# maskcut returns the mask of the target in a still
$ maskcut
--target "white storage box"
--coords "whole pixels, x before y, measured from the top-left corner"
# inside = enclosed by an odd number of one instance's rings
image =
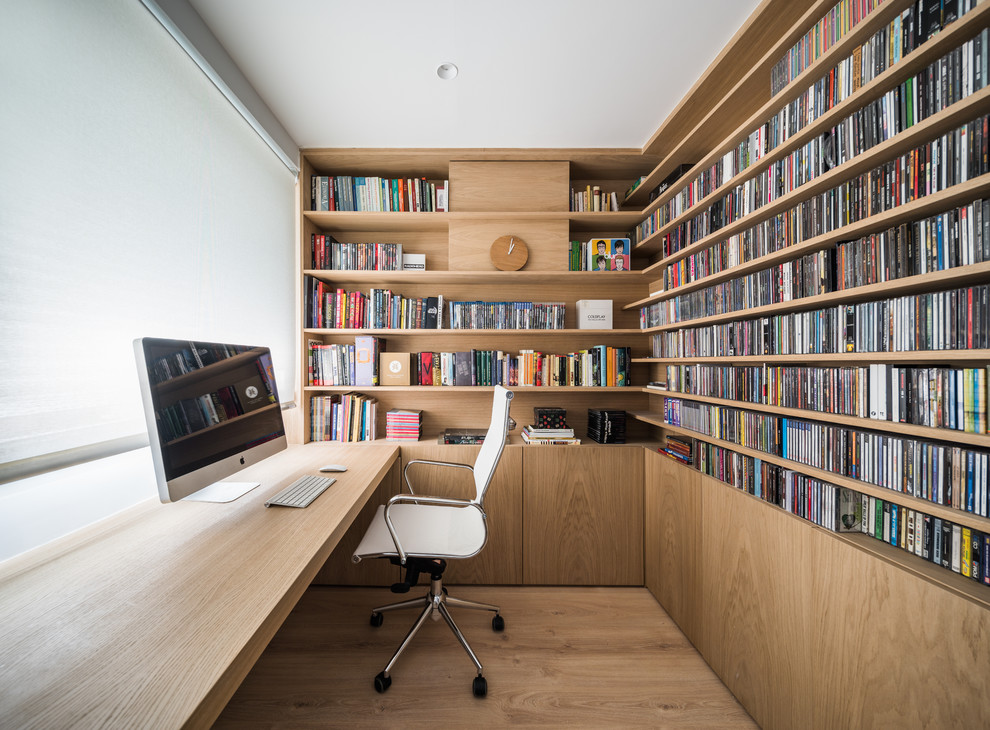
[[[577,311],[578,329],[612,329],[612,314],[613,300],[577,300]]]

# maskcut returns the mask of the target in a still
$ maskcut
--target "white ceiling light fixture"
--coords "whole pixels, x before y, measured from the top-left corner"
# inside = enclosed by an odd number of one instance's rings
[[[436,72],[439,78],[445,80],[450,80],[456,77],[458,73],[458,69],[456,65],[450,62],[444,62],[439,65]]]

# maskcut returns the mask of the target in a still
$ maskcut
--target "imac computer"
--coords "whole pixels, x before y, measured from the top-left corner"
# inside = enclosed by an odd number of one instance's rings
[[[268,348],[148,337],[134,341],[139,378],[160,498],[164,503],[185,499],[198,501],[229,502],[253,489],[259,483],[222,481],[227,477],[286,448],[287,443],[270,355]]]

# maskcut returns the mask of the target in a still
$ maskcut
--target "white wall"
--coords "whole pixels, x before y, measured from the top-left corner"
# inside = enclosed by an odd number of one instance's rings
[[[36,0],[4,4],[0,35],[0,272],[0,463],[144,431],[132,346],[133,338],[150,335],[271,346],[282,399],[289,400],[295,388],[294,287],[294,176],[227,102],[138,0]],[[28,524],[58,524],[67,531],[154,494],[153,475],[131,457],[125,468],[76,468],[77,477],[64,473],[0,486],[0,559],[34,544],[23,535],[12,545],[8,537]],[[53,538],[45,528],[37,541]]]

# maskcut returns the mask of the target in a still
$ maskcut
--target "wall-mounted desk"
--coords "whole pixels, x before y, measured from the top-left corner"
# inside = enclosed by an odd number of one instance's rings
[[[292,447],[239,474],[237,479],[260,481],[263,485],[229,505],[183,502],[165,505],[150,501],[78,535],[0,564],[0,727],[154,727],[207,726],[215,719],[376,487],[398,463],[399,447],[388,445],[313,445]],[[314,472],[326,462],[349,465],[333,486],[306,509],[264,508],[263,501],[302,473]]]

